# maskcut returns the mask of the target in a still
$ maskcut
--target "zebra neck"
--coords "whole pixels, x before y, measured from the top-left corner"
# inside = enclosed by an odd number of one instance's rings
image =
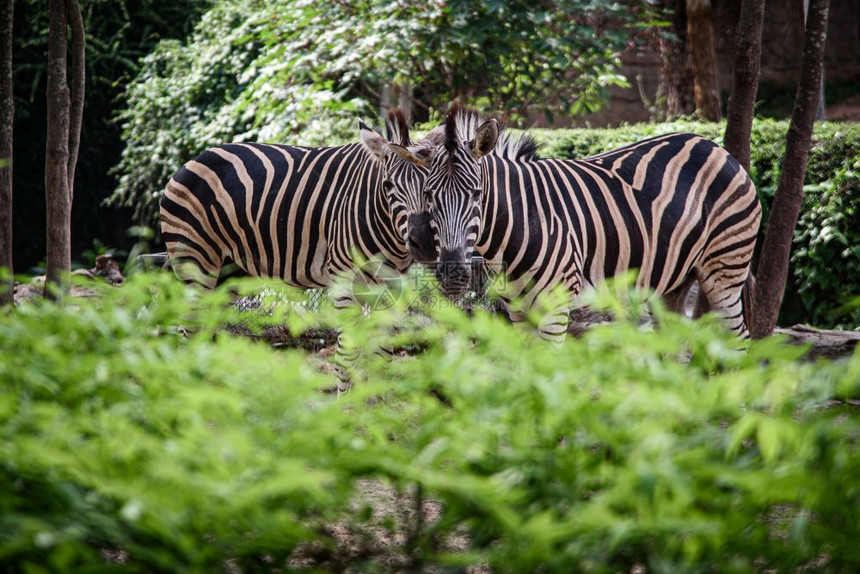
[[[351,257],[357,255],[365,260],[382,258],[399,270],[405,270],[411,262],[406,242],[394,220],[386,193],[382,186],[383,174],[381,164],[361,152],[361,159],[354,164],[355,171],[352,177],[353,181],[360,181],[359,185],[351,186],[350,193],[345,194],[341,215],[344,225],[339,226],[339,243]]]
[[[506,258],[514,259],[518,251],[527,246],[532,224],[536,223],[534,219],[538,214],[534,204],[535,198],[530,185],[523,185],[521,180],[522,168],[516,161],[491,155],[486,157],[482,163],[483,206],[481,216],[479,237],[473,250],[482,256],[490,263],[511,264]]]
[[[478,239],[474,247],[474,252],[489,259],[494,257],[499,248],[498,241],[493,239],[496,234],[496,223],[500,201],[504,204],[506,199],[497,197],[497,186],[494,182],[494,170],[490,162],[495,158],[488,156],[481,162],[482,184],[484,190]]]

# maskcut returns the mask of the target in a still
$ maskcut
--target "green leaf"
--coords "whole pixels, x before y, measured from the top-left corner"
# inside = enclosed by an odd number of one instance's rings
[[[782,446],[781,427],[775,420],[764,418],[759,421],[756,434],[757,442],[762,456],[765,462],[773,462],[779,454]]]

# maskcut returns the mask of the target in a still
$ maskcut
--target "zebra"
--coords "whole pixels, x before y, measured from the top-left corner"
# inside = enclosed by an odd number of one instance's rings
[[[436,146],[428,159],[398,149],[400,156],[428,168],[424,192],[439,253],[438,275],[442,288],[450,295],[460,295],[469,283],[472,250],[482,255],[490,265],[503,267],[509,280],[504,300],[519,298],[524,310],[534,305],[538,293],[559,285],[568,291],[571,299],[538,327],[542,337],[560,342],[565,337],[573,300],[585,288],[630,269],[638,269],[636,287],[647,287],[675,302],[683,300],[689,287],[697,280],[710,308],[723,315],[725,325],[742,337],[748,337],[751,285],[750,263],[762,212],[752,181],[735,159],[715,143],[696,135],[680,133],[659,136],[581,160],[539,159],[537,142],[529,135],[515,137],[503,132],[498,121],[454,105],[445,118],[445,142]]]
[[[386,121],[390,142],[362,122],[358,122],[362,142],[336,147],[316,148],[256,143],[231,143],[212,147],[182,166],[168,182],[160,203],[161,231],[174,272],[183,280],[214,288],[226,264],[231,262],[249,276],[277,278],[290,285],[305,289],[327,287],[338,274],[356,269],[355,256],[367,261],[380,256],[386,265],[402,273],[413,261],[435,261],[436,253],[421,190],[426,169],[402,159],[389,149],[402,147],[410,154],[422,155],[423,143],[411,144],[403,111],[391,110]]]
[[[390,110],[386,122],[388,139],[359,121],[360,142],[343,146],[320,148],[254,143],[232,143],[212,147],[184,165],[168,182],[160,203],[160,223],[169,263],[180,280],[214,289],[229,262],[246,275],[279,279],[294,287],[309,289],[330,286],[337,276],[351,271],[360,283],[383,282],[393,272],[403,272],[415,261],[434,261],[437,257],[427,210],[421,192],[426,169],[399,157],[406,154],[421,157],[444,133],[438,128],[413,145],[403,111]],[[340,367],[339,393],[350,386],[346,370],[358,356],[357,346],[341,330],[334,362]],[[334,296],[335,307],[341,309],[357,303],[355,289],[341,289]]]

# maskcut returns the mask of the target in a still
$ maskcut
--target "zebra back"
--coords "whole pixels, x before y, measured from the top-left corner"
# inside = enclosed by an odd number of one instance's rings
[[[184,165],[168,183],[160,207],[162,233],[175,268],[183,279],[197,281],[209,287],[214,286],[226,262],[231,261],[251,276],[279,278],[292,285],[305,288],[321,287],[329,284],[335,273],[349,269],[356,254],[369,259],[379,254],[395,268],[404,269],[410,262],[399,227],[406,213],[391,213],[381,186],[382,166],[367,155],[360,143],[326,149],[250,143],[237,143],[212,147]]]
[[[515,243],[532,256],[523,255],[521,267],[533,268],[546,255],[541,253],[562,241],[560,234],[571,233],[583,255],[583,277],[590,285],[629,269],[639,269],[638,284],[665,293],[677,288],[688,278],[699,256],[720,249],[745,253],[752,247],[760,220],[760,206],[751,180],[733,157],[711,141],[692,134],[666,134],[583,160],[532,159],[518,162],[490,155],[483,164],[486,190],[483,233],[475,249],[494,258],[508,248],[508,261],[517,258],[510,253],[509,243]],[[545,247],[536,246],[535,241],[548,242]],[[543,229],[547,230],[536,235],[529,230]],[[519,269],[508,267],[508,273],[518,273]],[[524,228],[517,234],[518,222]],[[514,210],[504,207],[518,205]]]

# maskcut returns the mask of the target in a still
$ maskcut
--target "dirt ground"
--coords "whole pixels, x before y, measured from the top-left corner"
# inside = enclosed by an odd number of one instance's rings
[[[789,327],[777,327],[775,333],[784,335],[788,343],[810,346],[805,358],[810,360],[820,357],[831,359],[850,356],[854,351],[860,341],[860,331],[848,331],[820,329],[805,325],[796,325]],[[286,326],[268,328],[264,333],[253,335],[240,327],[236,326],[227,329],[235,334],[247,336],[266,341],[275,348],[292,347],[300,347],[312,352],[320,353],[325,356],[330,353],[337,339],[335,331],[311,330],[299,337],[292,336]],[[586,309],[578,309],[572,313],[572,320],[568,330],[571,335],[579,336],[593,325],[611,320],[606,314],[592,312]],[[106,281],[118,287],[125,280],[119,273],[115,263],[104,260],[91,270],[80,270],[79,273],[95,281]],[[16,305],[42,296],[44,289],[44,276],[34,278],[30,283],[16,283],[13,296]],[[84,287],[77,286],[72,288],[72,295],[78,297],[93,296],[95,292]],[[692,316],[692,303],[695,299],[695,287],[688,298],[687,316]],[[860,104],[856,112],[860,118]]]
[[[847,98],[830,106],[825,109],[825,116],[826,120],[843,121],[860,122],[860,94]]]

